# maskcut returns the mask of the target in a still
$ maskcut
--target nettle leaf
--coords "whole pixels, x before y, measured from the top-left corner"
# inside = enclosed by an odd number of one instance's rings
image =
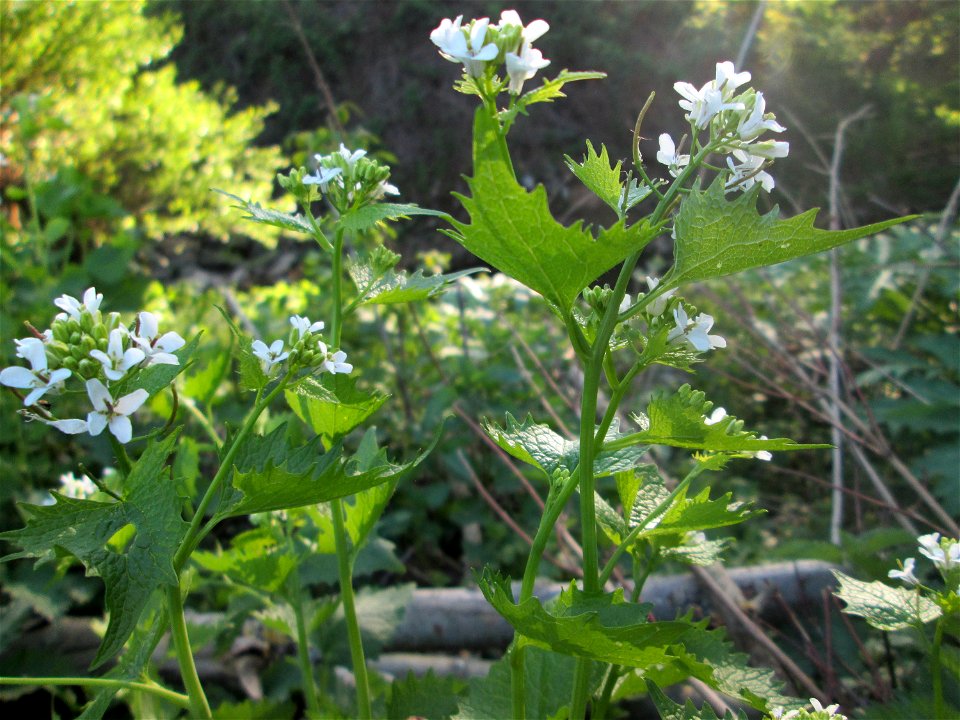
[[[576,661],[574,657],[548,651],[535,647],[526,647],[524,657],[524,674],[525,706],[529,718],[553,718],[566,717],[566,708],[570,702],[570,689],[574,684]],[[467,697],[461,700],[457,720],[499,720],[512,717],[510,656],[505,656],[491,666],[487,677],[470,679]],[[590,688],[595,691],[602,681],[602,668],[595,666]]]
[[[286,230],[310,235],[314,235],[314,230],[309,221],[300,214],[290,214],[262,207],[259,203],[249,201],[225,191],[214,189],[214,191],[231,199],[238,203],[232,206],[247,213],[244,219],[257,223],[273,226]]]
[[[239,534],[233,538],[228,549],[217,552],[195,551],[191,556],[202,568],[218,576],[224,576],[237,583],[259,590],[270,592],[277,592],[281,590],[286,579],[298,561],[288,550],[286,545],[280,545],[273,533],[268,528],[258,528]]]
[[[339,218],[338,223],[343,230],[350,233],[357,233],[366,231],[384,222],[406,219],[413,215],[422,215],[442,217],[449,217],[447,213],[420,207],[414,204],[374,203],[350,210]]]
[[[868,624],[880,630],[893,631],[919,627],[942,616],[942,609],[935,603],[921,595],[919,591],[898,587],[892,587],[880,582],[863,582],[850,577],[839,571],[833,573],[841,583],[840,588],[835,594],[847,604],[845,612],[865,618]]]
[[[396,304],[426,300],[442,293],[460,277],[483,271],[483,268],[474,268],[447,274],[437,274],[427,277],[423,275],[423,271],[418,269],[412,276],[403,271],[397,272],[391,269],[380,272],[369,264],[356,263],[349,266],[349,273],[361,297],[360,304]]]
[[[390,691],[390,697],[387,707],[387,719],[392,720],[406,720],[412,717],[430,718],[430,720],[445,720],[454,716],[458,711],[458,697],[468,686],[463,680],[453,677],[437,677],[431,669],[424,675],[418,678],[410,670],[404,679],[393,680]]]
[[[109,616],[108,627],[92,665],[96,668],[117,653],[133,631],[151,595],[158,587],[177,584],[172,560],[187,526],[180,514],[180,503],[174,484],[166,474],[166,462],[175,445],[177,433],[173,433],[164,440],[153,442],[134,465],[125,483],[126,493],[122,501],[109,503],[86,500],[76,500],[54,493],[56,504],[49,506],[21,505],[28,519],[25,528],[0,534],[0,538],[19,545],[22,551],[5,556],[3,560],[35,556],[42,561],[52,559],[56,552],[66,552],[78,558],[90,573],[100,576],[105,586],[105,603]],[[113,549],[110,544],[111,537],[132,525],[133,535],[124,549]]]
[[[654,683],[648,683],[648,689],[649,695],[657,710],[662,720],[748,720],[748,716],[739,708],[735,716],[730,708],[725,711],[722,719],[718,717],[709,703],[704,703],[701,709],[697,708],[689,698],[682,706],[668,698]]]
[[[689,623],[681,621],[647,622],[652,605],[628,603],[624,600],[622,590],[598,596],[587,595],[572,585],[561,593],[552,609],[548,612],[536,597],[519,604],[514,603],[508,578],[493,573],[487,568],[478,579],[479,586],[487,601],[523,636],[522,643],[564,654],[634,667],[647,667],[668,662],[674,655],[671,647],[683,642],[683,638],[694,627]]]
[[[584,185],[617,213],[618,217],[622,217],[621,203],[623,190],[621,182],[622,169],[622,162],[618,161],[615,166],[612,166],[605,146],[601,144],[601,154],[597,154],[591,142],[586,140],[587,152],[582,163],[578,163],[569,156],[565,156],[565,162],[568,167]]]
[[[697,678],[712,688],[746,703],[757,709],[769,712],[777,706],[790,710],[804,707],[804,700],[782,695],[782,684],[770,670],[752,667],[747,664],[748,656],[735,651],[731,643],[726,640],[722,629],[706,630],[706,620],[695,624],[684,639],[684,645],[672,648],[675,654],[668,662],[647,668],[639,668],[623,676],[613,692],[612,700],[616,701],[646,693],[653,693],[653,688],[664,687],[686,682],[691,676]]]
[[[541,102],[550,102],[556,99],[566,97],[562,92],[562,88],[566,83],[593,79],[602,79],[606,77],[606,73],[594,71],[570,71],[563,69],[554,79],[544,79],[543,85],[528,92],[521,97],[521,103],[525,106]]]
[[[325,446],[330,447],[332,443],[341,438],[360,425],[377,411],[390,396],[375,390],[368,392],[356,388],[356,378],[345,374],[324,373],[318,377],[309,377],[283,391],[288,405],[294,413],[321,437]]]
[[[345,497],[382,484],[399,482],[416,468],[434,448],[440,437],[439,432],[433,439],[430,446],[412,461],[397,465],[387,459],[385,450],[377,448],[375,441],[365,440],[355,456],[345,456],[339,442],[325,453],[320,436],[296,448],[288,442],[286,425],[282,425],[266,436],[253,436],[244,442],[234,459],[233,491],[217,514],[219,518],[300,507]]]
[[[778,206],[763,216],[755,210],[760,185],[729,200],[725,196],[722,174],[704,192],[696,185],[684,200],[675,220],[675,265],[663,278],[663,284],[673,287],[736,273],[747,269],[767,266],[830,249],[914,219],[919,216],[907,216],[848,230],[830,231],[815,228],[813,224],[819,210],[813,209],[789,219],[780,220]]]
[[[646,414],[634,414],[630,416],[641,428],[641,432],[629,435],[630,440],[649,445],[655,444],[725,453],[741,453],[761,451],[785,451],[830,448],[823,444],[799,444],[787,438],[760,439],[755,432],[742,430],[743,422],[729,415],[712,425],[706,424],[713,405],[701,391],[695,391],[687,384],[683,384],[674,394],[656,393],[651,399]]]
[[[579,440],[566,440],[544,424],[536,423],[529,414],[521,424],[510,414],[506,414],[506,427],[502,428],[494,422],[484,419],[483,428],[490,438],[500,447],[515,458],[539,468],[550,478],[560,469],[572,473],[579,464]],[[638,465],[647,448],[639,445],[612,451],[601,451],[594,459],[594,477],[602,477],[630,469]],[[620,437],[618,421],[613,422],[607,434],[607,440],[612,442]]]
[[[627,227],[623,220],[610,228],[601,230],[596,238],[579,221],[568,228],[558,223],[549,210],[545,188],[539,186],[530,193],[517,183],[503,144],[496,121],[481,107],[476,111],[474,127],[474,175],[468,182],[472,197],[457,195],[470,217],[470,225],[452,219],[455,230],[446,232],[476,256],[544,296],[568,315],[578,294],[599,276],[645,246],[659,231],[659,227],[651,227],[644,222]]]

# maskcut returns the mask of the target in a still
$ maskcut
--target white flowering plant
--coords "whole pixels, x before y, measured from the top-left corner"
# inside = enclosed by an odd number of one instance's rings
[[[863,618],[871,627],[888,632],[910,631],[919,641],[929,659],[929,693],[922,692],[912,707],[914,712],[939,719],[955,716],[956,708],[951,705],[945,687],[952,685],[950,695],[955,696],[960,687],[960,664],[947,639],[951,639],[954,644],[960,640],[960,540],[932,533],[917,537],[917,552],[923,557],[918,567],[916,558],[908,557],[888,572],[888,579],[897,583],[894,587],[882,581],[864,582],[835,570],[840,586],[836,595],[846,603],[845,612]],[[936,581],[925,580],[935,569]]]
[[[486,433],[503,451],[539,470],[545,483],[545,504],[516,597],[510,579],[489,566],[476,575],[482,593],[516,631],[503,668],[511,679],[508,699],[499,676],[471,686],[469,704],[497,717],[557,716],[603,718],[616,700],[638,693],[660,694],[658,688],[691,677],[773,717],[832,717],[839,708],[814,702],[814,713],[782,694],[772,674],[749,667],[716,632],[688,618],[654,619],[640,598],[645,578],[666,559],[707,565],[716,560],[725,543],[709,539],[703,531],[741,523],[758,512],[727,494],[714,498],[698,478],[739,459],[771,460],[773,452],[825,447],[761,436],[688,385],[655,392],[643,412],[620,407],[635,379],[655,364],[687,371],[727,346],[714,317],[694,307],[678,293],[689,285],[827,250],[910,219],[903,218],[833,233],[814,227],[815,210],[784,220],[776,209],[762,216],[756,209],[759,194],[775,189],[771,166],[790,152],[784,128],[768,110],[763,93],[748,86],[752,76],[727,61],[717,63],[715,76],[700,86],[684,82],[674,85],[686,125],[678,140],[667,131],[658,135],[657,165],[646,164],[641,129],[653,95],[638,113],[630,164],[587,141],[583,160],[565,157],[567,168],[613,212],[609,225],[595,229],[556,221],[542,185],[528,191],[517,179],[507,139],[514,123],[536,103],[561,98],[565,83],[602,78],[604,73],[564,71],[523,92],[550,63],[534,46],[550,28],[542,19],[524,25],[516,11],[505,11],[499,19],[446,19],[429,35],[443,58],[464,67],[455,90],[479,98],[473,125],[473,166],[466,194],[457,196],[468,218],[452,220],[447,234],[489,265],[545,298],[562,324],[583,377],[578,438],[569,439],[532,416],[484,422]],[[582,576],[549,604],[538,600],[533,586],[547,544],[573,495],[578,495]],[[663,234],[673,240],[673,266],[660,278],[646,277],[646,288],[630,291],[645,246]],[[658,444],[691,452],[689,472],[675,484],[649,462],[648,450]],[[668,706],[657,704],[663,717],[708,717]],[[613,288],[596,282],[610,270],[618,273]],[[601,559],[602,535],[612,549]]]
[[[384,202],[399,190],[389,182],[390,168],[367,155],[342,145],[336,152],[316,156],[314,168],[295,168],[277,180],[300,207],[296,214],[269,209],[225,193],[255,222],[305,234],[328,254],[332,268],[331,314],[324,322],[294,313],[283,337],[258,338],[243,330],[225,310],[220,311],[231,332],[240,385],[253,398],[239,426],[224,429],[201,399],[217,390],[201,387],[196,398],[179,394],[177,379],[199,356],[200,334],[189,341],[162,326],[160,317],[144,310],[127,319],[109,309],[109,300],[91,286],[79,299],[65,294],[53,302],[61,311],[46,330],[28,326],[31,335],[15,341],[20,364],[0,370],[0,383],[22,401],[21,415],[61,433],[109,439],[117,470],[107,481],[66,473],[46,504],[20,506],[27,522],[24,528],[1,533],[0,539],[19,547],[2,559],[32,557],[43,563],[70,555],[103,580],[109,622],[92,667],[99,668],[122,653],[120,662],[100,678],[2,678],[4,684],[91,685],[99,690],[84,717],[101,717],[118,689],[135,688],[187,711],[191,717],[211,717],[213,712],[197,671],[184,614],[188,578],[196,572],[229,581],[262,601],[265,615],[279,606],[292,621],[270,626],[288,634],[296,647],[307,711],[313,718],[324,715],[309,630],[342,607],[357,689],[352,712],[370,718],[372,701],[353,590],[354,564],[373,536],[373,529],[399,482],[414,471],[434,445],[406,463],[392,462],[378,445],[376,428],[369,426],[356,443],[349,440],[387,400],[386,394],[358,387],[356,366],[342,342],[349,319],[363,306],[416,302],[437,295],[467,272],[428,276],[396,270],[400,257],[375,241],[369,251],[350,253],[348,243],[386,223],[417,214],[440,214],[414,205]],[[152,680],[146,666],[157,644],[169,630],[186,694],[171,691]],[[336,557],[337,572],[327,580],[340,589],[326,604],[315,601],[300,568],[324,553]],[[224,520],[248,516],[256,525],[213,553],[200,545]],[[200,444],[187,436],[196,427],[203,433],[214,470],[204,482],[198,455]],[[150,398],[169,391],[167,422],[158,422],[147,410]],[[271,406],[285,402],[288,421],[264,425]],[[189,388],[202,386],[191,374]]]

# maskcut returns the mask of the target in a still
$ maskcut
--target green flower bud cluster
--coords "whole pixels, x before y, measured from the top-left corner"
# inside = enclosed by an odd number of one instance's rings
[[[290,343],[292,348],[287,359],[290,367],[294,372],[304,369],[312,369],[320,365],[327,358],[327,346],[322,342],[321,335],[307,332],[300,339],[295,329],[291,332]]]
[[[46,348],[50,369],[66,368],[84,380],[102,376],[102,365],[89,356],[92,350],[106,351],[110,332],[122,325],[119,313],[109,313],[105,319],[99,310],[91,312],[84,308],[77,317],[62,315],[55,319],[50,328],[52,340],[46,344]]]
[[[342,213],[380,200],[387,194],[399,194],[398,189],[388,182],[391,172],[390,167],[368,156],[365,150],[351,151],[341,144],[340,149],[327,155],[317,155],[318,173],[315,178],[304,178],[308,183],[319,184],[321,190],[336,209]]]

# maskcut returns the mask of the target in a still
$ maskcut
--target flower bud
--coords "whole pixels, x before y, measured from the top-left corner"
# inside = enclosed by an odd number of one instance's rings
[[[63,343],[69,343],[70,333],[65,322],[57,321],[52,324],[51,329],[54,338]]]
[[[87,379],[91,379],[97,377],[101,369],[101,365],[95,361],[87,358],[84,358],[79,361],[77,368],[78,373],[83,377]]]
[[[96,349],[98,346],[98,342],[90,335],[84,335],[81,340],[80,347],[83,349],[84,353],[88,355],[90,351]]]
[[[67,356],[63,357],[61,361],[61,366],[70,370],[75,373],[78,369],[78,360],[68,354]]]
[[[72,346],[78,346],[82,338],[82,334],[78,331],[74,331],[69,335],[68,340],[68,344]]]
[[[92,333],[95,323],[95,319],[89,311],[84,310],[80,316],[80,325],[83,330],[88,333]]]
[[[108,340],[109,332],[108,328],[106,324],[99,324],[94,327],[92,335],[96,341],[99,346],[101,340],[105,342]]]

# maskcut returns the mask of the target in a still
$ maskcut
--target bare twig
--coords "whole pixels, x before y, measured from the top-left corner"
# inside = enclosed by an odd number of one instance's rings
[[[742,70],[747,55],[751,46],[764,13],[767,0],[760,0],[755,9],[750,23],[742,41],[736,58],[735,65],[736,69]]]

